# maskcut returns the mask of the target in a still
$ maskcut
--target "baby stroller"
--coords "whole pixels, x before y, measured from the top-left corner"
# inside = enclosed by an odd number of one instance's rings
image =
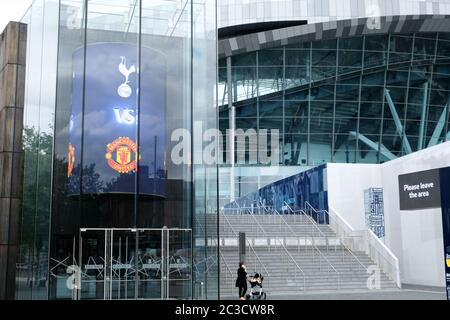
[[[249,281],[251,286],[250,293],[246,295],[246,300],[266,300],[266,294],[263,290],[262,281],[263,283],[264,277],[258,273],[254,273],[256,274],[254,276],[249,278],[248,281]]]

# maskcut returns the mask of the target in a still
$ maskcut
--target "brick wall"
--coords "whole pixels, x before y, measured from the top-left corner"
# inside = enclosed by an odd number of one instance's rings
[[[18,251],[17,240],[17,233],[18,229],[22,188],[22,165],[23,161],[22,142],[23,115],[25,80],[26,34],[26,25],[11,21],[0,36],[0,300],[7,299],[14,299],[15,275],[16,256]]]

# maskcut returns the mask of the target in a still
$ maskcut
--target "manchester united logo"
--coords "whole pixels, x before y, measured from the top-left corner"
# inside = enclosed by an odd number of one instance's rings
[[[73,171],[75,159],[75,149],[71,143],[69,143],[68,152],[68,177],[70,177]]]
[[[120,173],[128,173],[132,171],[137,169],[137,146],[134,141],[127,137],[120,137],[108,145],[107,146],[107,152],[105,156],[108,162],[108,164],[111,168]],[[115,153],[115,159],[113,156]]]

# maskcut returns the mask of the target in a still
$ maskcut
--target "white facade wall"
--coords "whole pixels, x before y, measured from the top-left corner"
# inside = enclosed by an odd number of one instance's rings
[[[218,0],[218,28],[251,23],[274,21],[299,20],[306,20],[310,23],[315,23],[367,17],[378,16],[413,15],[423,15],[450,14],[450,0],[337,0]]]
[[[382,187],[384,195],[384,207],[386,232],[385,243],[399,259],[402,283],[445,287],[443,252],[442,219],[440,208],[409,211],[400,211],[399,206],[398,175],[431,169],[450,166],[450,141],[380,165],[374,164],[328,164],[327,175],[329,205],[338,211],[356,230],[365,228],[364,190],[370,187]]]

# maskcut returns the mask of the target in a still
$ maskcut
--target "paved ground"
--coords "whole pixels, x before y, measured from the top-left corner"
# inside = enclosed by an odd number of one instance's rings
[[[268,300],[446,300],[445,288],[418,286],[404,285],[402,289],[392,290],[355,291],[350,291],[335,293],[337,292],[324,292],[307,294],[285,295],[277,295],[271,296],[270,293],[267,293]],[[236,300],[236,297],[225,297],[222,299],[227,299]]]

